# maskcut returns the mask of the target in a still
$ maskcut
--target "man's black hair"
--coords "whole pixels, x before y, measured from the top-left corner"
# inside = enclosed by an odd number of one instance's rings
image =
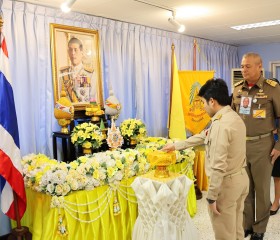
[[[228,88],[224,80],[219,78],[217,79],[211,78],[213,79],[208,80],[201,88],[199,91],[198,96],[202,97],[208,102],[210,99],[211,98],[215,99],[221,106],[225,106],[230,104],[230,100],[229,95]]]

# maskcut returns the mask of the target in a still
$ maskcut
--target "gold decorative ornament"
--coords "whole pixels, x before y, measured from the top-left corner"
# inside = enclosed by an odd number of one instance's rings
[[[152,166],[156,166],[154,177],[159,178],[167,178],[170,176],[169,171],[167,167],[172,164],[176,163],[176,154],[174,151],[166,153],[166,152],[161,151],[157,150],[148,154],[147,159],[148,157],[148,160]]]
[[[130,138],[130,145],[134,146],[137,145],[137,139],[135,138]]]
[[[92,153],[92,149],[91,148],[83,147],[82,146],[83,154],[91,154]]]
[[[96,122],[100,121],[100,116],[104,114],[104,112],[105,111],[101,110],[100,105],[95,102],[97,101],[91,101],[91,103],[86,106],[85,111],[86,109],[85,115],[90,116],[92,116],[91,120],[92,122]]]
[[[111,150],[117,149],[118,147],[122,146],[123,142],[123,138],[118,127],[115,126],[114,118],[112,116],[111,124],[111,128],[108,129],[108,135],[106,140],[108,145]]]
[[[114,190],[114,195],[113,208],[114,216],[116,216],[120,214],[121,212],[120,204],[119,203],[116,190]]]
[[[68,125],[70,124],[73,119],[74,115],[74,108],[70,100],[66,97],[66,93],[64,89],[62,88],[60,95],[61,96],[59,100],[56,102],[54,110],[54,115],[58,122],[58,123],[61,127],[61,132],[67,134],[69,133]]]

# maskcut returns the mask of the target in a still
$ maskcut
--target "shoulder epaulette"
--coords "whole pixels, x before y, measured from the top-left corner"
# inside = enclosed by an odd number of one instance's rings
[[[94,72],[93,71],[93,69],[88,67],[84,67],[84,70],[90,73]]]
[[[62,67],[61,66],[60,71],[62,71],[62,72],[67,70],[71,67],[69,66],[64,66],[66,67]]]
[[[219,114],[219,116],[218,114],[214,120],[215,121],[216,120],[220,120],[222,118],[222,114]]]
[[[234,84],[234,87],[236,87],[244,83],[244,80],[242,80]]]
[[[268,83],[270,86],[275,87],[278,83],[270,79],[267,79],[265,80],[267,84]]]

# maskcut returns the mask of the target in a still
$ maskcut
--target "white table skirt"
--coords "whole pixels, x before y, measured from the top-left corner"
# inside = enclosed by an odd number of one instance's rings
[[[175,176],[166,180],[148,178],[147,174],[136,178],[132,184],[132,188],[134,189],[138,202],[138,217],[134,226],[132,238],[134,240],[195,240],[199,239],[197,230],[192,221],[186,209],[186,200],[189,189],[193,182],[184,175]]]

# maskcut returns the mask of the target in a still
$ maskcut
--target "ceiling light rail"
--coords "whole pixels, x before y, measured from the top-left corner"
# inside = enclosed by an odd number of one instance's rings
[[[263,22],[255,23],[242,25],[234,26],[230,27],[234,29],[236,30],[240,30],[256,28],[263,27],[267,27],[271,26],[280,25],[280,20],[276,20],[272,21]]]

